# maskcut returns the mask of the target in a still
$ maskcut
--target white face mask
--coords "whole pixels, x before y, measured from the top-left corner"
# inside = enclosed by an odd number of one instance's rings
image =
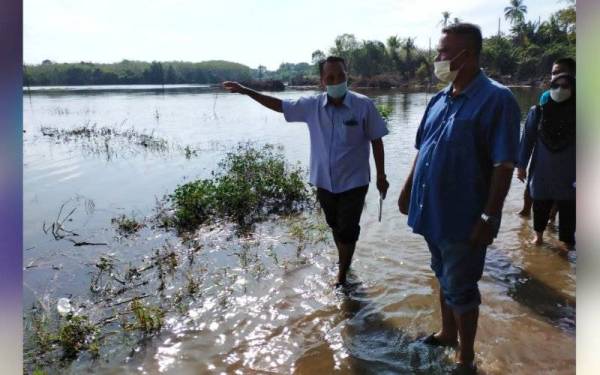
[[[451,62],[465,52],[464,50],[452,59],[440,61],[434,61],[434,73],[437,78],[442,82],[447,83],[453,82],[456,78],[459,72],[460,68],[456,70],[451,70]]]
[[[444,61],[438,61],[434,62],[434,73],[437,78],[442,82],[446,83],[453,82],[456,78],[458,74],[458,71],[451,71],[450,66],[451,62],[449,59]]]
[[[552,99],[556,102],[560,103],[565,101],[569,99],[571,96],[571,89],[567,89],[560,87],[558,87],[558,88],[550,90],[550,95]]]

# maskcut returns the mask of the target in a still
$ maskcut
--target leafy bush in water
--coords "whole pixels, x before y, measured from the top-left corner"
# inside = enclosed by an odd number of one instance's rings
[[[214,179],[199,180],[179,186],[170,197],[175,209],[175,224],[180,230],[193,229],[213,217],[228,219],[236,223],[242,228],[246,228],[272,214],[287,214],[301,210],[310,200],[311,196],[304,182],[305,171],[298,166],[294,167],[288,166],[280,150],[276,150],[272,145],[266,145],[261,148],[255,148],[247,144],[238,146],[234,152],[230,152],[219,164],[220,173],[213,172]]]
[[[389,121],[392,111],[392,107],[388,105],[384,104],[379,104],[378,106],[377,104],[377,109],[381,116],[384,120]]]

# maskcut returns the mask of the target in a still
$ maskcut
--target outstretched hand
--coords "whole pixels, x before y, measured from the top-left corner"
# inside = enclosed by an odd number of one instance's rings
[[[223,88],[227,90],[232,93],[239,93],[243,94],[245,87],[238,83],[239,82],[231,81],[226,81],[224,82],[223,83]]]

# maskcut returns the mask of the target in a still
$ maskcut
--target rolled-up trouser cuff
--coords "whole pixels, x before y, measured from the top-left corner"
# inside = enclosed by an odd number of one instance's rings
[[[455,311],[461,314],[481,305],[481,296],[478,287],[478,282],[482,276],[485,260],[486,248],[472,248],[468,242],[457,242],[439,241],[439,243],[427,240],[431,254],[431,267],[439,281],[446,303]]]
[[[481,300],[478,289],[477,291],[477,298],[473,299],[466,303],[458,304],[454,303],[451,299],[446,297],[446,294],[444,295],[446,304],[455,312],[460,315],[461,315],[477,307],[481,304]]]

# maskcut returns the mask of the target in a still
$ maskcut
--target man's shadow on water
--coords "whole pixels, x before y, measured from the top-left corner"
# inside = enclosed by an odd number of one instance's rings
[[[550,286],[538,279],[528,272],[512,264],[510,257],[496,253],[494,257],[494,261],[486,261],[486,270],[488,275],[493,279],[507,288],[507,294],[515,301],[527,307],[539,317],[556,327],[558,327],[568,333],[574,334],[576,326],[576,299]]]
[[[354,276],[346,287],[337,290],[337,297],[341,299],[339,321],[346,321],[345,325],[341,331],[342,342],[349,356],[346,360],[348,368],[342,373],[363,374],[447,374],[452,367],[454,351],[449,349],[431,347],[420,342],[419,338],[427,333],[423,333],[415,336],[402,329],[387,322],[378,305],[373,301],[363,283]],[[575,333],[575,300],[557,291],[511,263],[508,256],[486,266],[491,277],[507,287],[507,294],[517,302],[527,307],[544,320],[568,332]],[[480,369],[477,373],[484,375],[484,371]]]
[[[336,291],[338,297],[341,301],[339,315],[340,321],[346,321],[340,332],[343,344],[349,356],[346,360],[348,368],[341,369],[340,373],[365,374],[446,374],[451,369],[453,353],[451,349],[438,348],[430,347],[419,340],[421,336],[413,336],[401,328],[386,322],[380,306],[370,298],[368,291],[356,277],[352,277],[348,285]]]

